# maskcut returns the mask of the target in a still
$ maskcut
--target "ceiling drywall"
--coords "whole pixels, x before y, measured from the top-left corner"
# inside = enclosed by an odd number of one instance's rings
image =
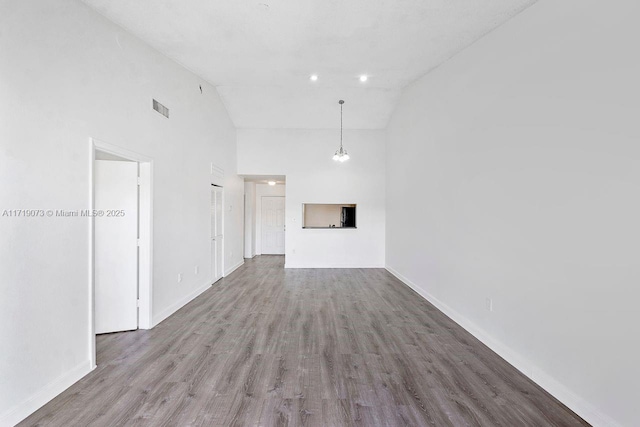
[[[338,99],[344,99],[344,128],[377,129],[385,127],[403,87],[443,62],[537,0],[208,0],[82,0],[102,14],[216,86],[237,128],[335,128],[339,126]],[[370,77],[363,84],[358,77],[364,73]],[[319,75],[316,83],[309,80],[311,73]]]

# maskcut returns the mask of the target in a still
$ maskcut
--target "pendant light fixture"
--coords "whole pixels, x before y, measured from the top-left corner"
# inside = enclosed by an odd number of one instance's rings
[[[344,100],[339,100],[341,121],[340,126],[340,147],[335,153],[333,157],[333,161],[345,162],[350,158],[347,152],[343,146],[343,108]]]

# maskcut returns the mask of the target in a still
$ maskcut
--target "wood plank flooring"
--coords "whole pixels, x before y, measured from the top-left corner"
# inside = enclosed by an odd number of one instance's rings
[[[98,368],[24,421],[20,426],[443,426],[582,426],[586,423],[383,269],[321,269],[284,270],[284,257],[264,256],[252,259],[154,329],[98,336]]]

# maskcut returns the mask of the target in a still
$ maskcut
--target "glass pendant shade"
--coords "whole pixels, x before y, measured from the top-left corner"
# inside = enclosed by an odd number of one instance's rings
[[[341,146],[335,153],[333,157],[333,160],[343,162],[349,159],[349,156],[346,149],[345,149]]]

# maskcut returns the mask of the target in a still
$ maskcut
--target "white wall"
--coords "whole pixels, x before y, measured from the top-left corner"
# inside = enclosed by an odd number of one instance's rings
[[[210,262],[209,225],[210,161],[225,169],[225,200],[231,209],[225,221],[226,263],[229,267],[242,261],[242,214],[243,182],[236,174],[235,130],[214,88],[115,26],[76,0],[2,1],[0,13],[0,209],[89,209],[90,175],[90,136],[154,158],[154,276],[154,319],[161,320],[208,285]],[[2,350],[0,360],[0,425],[13,424],[89,371],[89,221],[82,218],[22,218],[0,217],[0,336]],[[170,107],[170,120],[151,109],[152,97]],[[185,276],[181,284],[176,283],[179,271]],[[200,265],[200,274],[195,276],[194,265]]]
[[[256,184],[255,203],[256,208],[255,223],[255,244],[256,246],[255,251],[256,255],[262,255],[262,197],[267,196],[286,196],[286,185],[280,185],[270,186],[267,184]],[[286,237],[286,229],[285,231],[285,239]]]
[[[385,228],[385,132],[381,131],[347,130],[344,137],[345,145],[351,155],[351,160],[344,163],[333,162],[332,157],[339,143],[339,130],[238,130],[238,170],[240,174],[255,175],[286,175],[286,266],[290,268],[355,267],[384,267]],[[323,230],[302,229],[302,203],[353,203],[358,205],[357,229]]]
[[[386,265],[531,377],[596,426],[640,426],[637,385],[640,374],[640,341],[638,337],[640,284],[640,162],[640,58],[638,51],[640,6],[637,1],[543,0],[406,89],[388,127]],[[486,309],[486,298],[493,298],[493,313]]]

